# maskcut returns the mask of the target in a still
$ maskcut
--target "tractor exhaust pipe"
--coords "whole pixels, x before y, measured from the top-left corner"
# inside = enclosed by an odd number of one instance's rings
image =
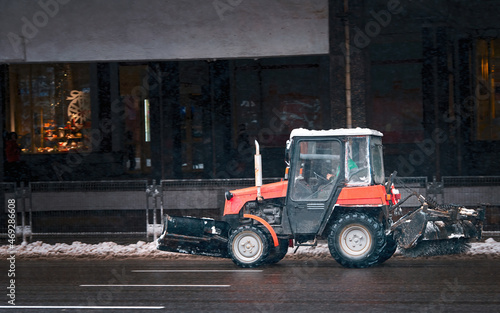
[[[257,188],[257,198],[258,202],[263,200],[261,193],[262,179],[262,160],[260,152],[260,148],[259,144],[256,139],[255,141],[256,151],[254,158],[255,168],[255,184]]]

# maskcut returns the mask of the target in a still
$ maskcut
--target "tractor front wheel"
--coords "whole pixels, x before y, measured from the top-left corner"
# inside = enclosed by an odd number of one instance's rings
[[[344,214],[338,218],[332,226],[328,239],[329,250],[333,258],[340,264],[345,267],[354,268],[364,268],[372,266],[385,261],[387,252],[386,251],[387,240],[382,223],[367,214],[354,212]]]
[[[288,251],[289,243],[289,239],[279,239],[279,246],[275,247],[271,244],[273,243],[272,239],[270,239],[270,243],[272,247],[270,251],[269,255],[265,261],[266,264],[275,264],[282,260],[286,255]]]
[[[397,245],[395,240],[394,239],[392,234],[386,236],[386,244],[381,255],[379,259],[379,263],[383,263],[384,262],[393,256],[397,249]]]
[[[228,248],[229,254],[234,263],[239,266],[245,268],[250,268],[257,267],[263,264],[269,254],[269,247],[267,237],[258,227],[252,226],[240,226],[230,236],[228,243]]]

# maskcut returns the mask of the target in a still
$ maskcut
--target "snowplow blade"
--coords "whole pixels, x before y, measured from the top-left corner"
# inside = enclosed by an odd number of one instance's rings
[[[157,241],[157,249],[164,251],[188,254],[209,256],[218,257],[228,257],[227,246],[229,225],[227,223],[206,218],[180,217],[165,215],[164,220],[163,231]]]
[[[402,253],[408,256],[425,256],[462,253],[467,251],[468,247],[468,241],[474,238],[478,240],[481,238],[483,219],[484,221],[484,208],[479,208],[474,210],[452,205],[442,206],[437,205],[430,209],[426,202],[420,208],[405,215],[392,225],[391,230],[393,231],[394,237]]]
[[[414,247],[425,231],[426,226],[427,222],[427,217],[421,208],[409,213],[401,218],[391,227],[391,231],[393,232],[395,240],[400,248],[408,249]]]

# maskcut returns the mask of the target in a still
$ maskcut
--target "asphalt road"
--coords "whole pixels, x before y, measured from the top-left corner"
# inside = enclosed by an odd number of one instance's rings
[[[498,259],[487,259],[483,257],[447,259],[436,258],[420,259],[394,258],[377,267],[366,269],[344,269],[331,259],[284,260],[276,265],[252,269],[239,269],[228,259],[192,259],[60,260],[0,260],[0,268],[4,295],[0,296],[0,312],[405,312],[500,312],[500,266]],[[15,275],[14,289],[8,276],[13,268]],[[15,293],[15,306],[8,303],[13,289]]]

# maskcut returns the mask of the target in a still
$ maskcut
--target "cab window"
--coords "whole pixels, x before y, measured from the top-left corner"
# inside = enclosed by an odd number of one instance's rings
[[[293,170],[291,184],[292,182],[291,193],[292,200],[308,200],[325,201],[329,198],[334,186],[339,178],[341,171],[341,143],[337,140],[323,140],[319,141],[301,140],[296,147],[297,152],[293,161],[295,165]]]
[[[370,158],[369,160],[368,137],[351,137],[346,142],[346,148],[345,169],[347,185],[358,186],[369,185],[371,180],[371,174],[369,168]]]

